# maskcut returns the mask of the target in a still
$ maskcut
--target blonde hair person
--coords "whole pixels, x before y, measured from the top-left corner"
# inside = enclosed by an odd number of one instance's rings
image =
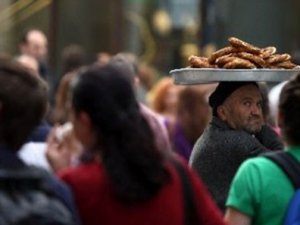
[[[177,105],[178,101],[178,94],[180,87],[173,84],[173,79],[169,77],[164,77],[159,80],[153,87],[148,96],[148,99],[150,107],[156,112],[164,116],[168,119],[169,119],[173,120],[176,114]]]

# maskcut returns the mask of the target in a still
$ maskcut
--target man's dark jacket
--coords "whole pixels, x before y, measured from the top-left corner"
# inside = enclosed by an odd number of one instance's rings
[[[283,145],[274,131],[267,126],[263,126],[262,130],[257,134],[255,136],[250,134],[243,130],[236,130],[231,128],[217,117],[214,116],[210,124],[196,143],[193,149],[190,159],[190,164],[199,174],[208,188],[213,198],[218,205],[220,209],[224,211],[226,199],[227,197],[231,182],[240,164],[246,159],[271,150],[279,150],[283,149]]]

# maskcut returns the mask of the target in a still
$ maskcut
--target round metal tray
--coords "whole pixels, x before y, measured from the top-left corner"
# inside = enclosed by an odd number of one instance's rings
[[[300,72],[300,68],[292,69],[221,69],[199,68],[183,68],[181,69],[175,69],[170,71],[170,74],[173,76],[175,84],[185,84],[183,85],[191,84],[195,84],[210,83],[224,81],[252,81],[279,82],[287,80],[296,74]]]

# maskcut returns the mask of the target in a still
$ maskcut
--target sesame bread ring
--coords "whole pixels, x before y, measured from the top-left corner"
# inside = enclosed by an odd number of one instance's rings
[[[189,64],[190,62],[191,67],[198,68],[208,68],[212,67],[209,63],[207,58],[205,57],[191,56],[188,58]]]
[[[228,40],[231,46],[237,48],[241,50],[239,51],[243,51],[255,54],[260,54],[261,49],[246,42],[234,37],[230,37]]]
[[[233,56],[235,55],[231,53],[232,54],[225,55],[220,57],[216,59],[215,63],[216,63],[218,67],[222,68],[224,65],[231,61],[232,61],[238,57]]]
[[[243,52],[236,53],[237,56],[243,59],[249,60],[251,62],[255,64],[259,67],[261,68],[265,67],[266,63],[264,59],[256,55],[251,54],[251,53],[244,52]]]
[[[270,46],[268,47],[264,47],[266,48],[261,49],[261,53],[260,56],[264,59],[268,58],[272,55],[276,53],[277,50],[276,47]]]
[[[227,55],[231,53],[237,52],[239,50],[235,48],[234,48],[230,46],[229,47],[225,47],[211,54],[212,55],[208,58],[208,62],[211,64],[214,64],[217,58],[221,57],[222,56]]]
[[[283,61],[285,62],[281,62],[275,65],[274,66],[278,68],[290,69],[294,69],[297,65],[293,63],[290,61]]]
[[[288,54],[274,54],[276,55],[272,55],[268,58],[266,60],[267,63],[272,65],[273,64],[277,64],[282,62],[287,61],[291,59],[291,56]]]
[[[239,58],[237,58],[233,60],[224,65],[224,67],[222,68],[229,69],[252,69],[256,68],[256,66],[248,60],[243,59]]]

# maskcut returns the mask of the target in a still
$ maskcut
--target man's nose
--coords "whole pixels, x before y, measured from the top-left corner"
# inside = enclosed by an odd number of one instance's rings
[[[251,113],[254,115],[261,115],[262,111],[262,109],[261,105],[259,105],[253,104],[251,108]]]

